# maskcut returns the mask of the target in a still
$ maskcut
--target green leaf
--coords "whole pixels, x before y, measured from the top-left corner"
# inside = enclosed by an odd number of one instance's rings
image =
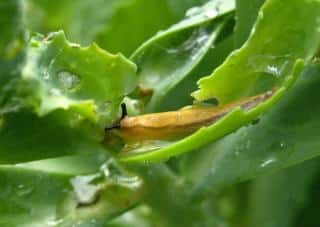
[[[127,0],[122,2],[114,12],[110,20],[95,36],[94,40],[105,49],[115,52],[119,51],[127,55],[129,55],[144,42],[158,31],[167,27],[176,22],[183,17],[184,11],[193,5],[199,2],[205,2],[202,0],[197,0],[189,1],[187,0],[179,1],[179,7],[177,10],[177,6],[173,1],[167,0],[162,1],[152,0]]]
[[[163,100],[169,91],[173,90],[183,80],[187,80],[191,73],[199,64],[212,47],[218,44],[218,39],[221,35],[231,11],[234,9],[234,2],[232,0],[221,3],[217,2],[210,2],[199,8],[193,8],[188,11],[185,19],[165,31],[160,32],[142,45],[133,55],[131,58],[138,66],[139,86],[144,90],[152,90],[152,96],[146,107],[146,112],[153,112],[162,109]]]
[[[235,46],[239,48],[248,38],[250,34],[252,28],[257,18],[259,10],[261,6],[265,1],[266,0],[236,0],[236,16],[235,37]]]
[[[130,210],[119,216],[110,222],[109,222],[103,227],[129,227],[133,226],[146,227],[160,226],[160,223],[153,219],[156,219],[151,216],[152,212],[151,208],[145,205],[142,205]]]
[[[199,90],[192,94],[199,101],[214,98],[218,99],[219,103],[224,104],[242,97],[251,96],[281,85],[290,71],[295,62],[299,58],[309,60],[315,53],[319,44],[320,39],[319,20],[316,19],[320,12],[320,2],[317,0],[286,0],[282,1],[274,0],[270,0],[265,3],[260,12],[252,34],[242,48],[232,53],[224,63],[209,76],[199,80]]]
[[[299,165],[280,171],[277,173],[264,176],[258,178],[252,183],[250,197],[250,205],[248,209],[252,211],[249,215],[249,222],[248,226],[256,226],[267,227],[271,226],[278,227],[288,227],[295,226],[294,224],[302,211],[306,206],[310,200],[309,196],[315,180],[317,179],[319,171],[319,159],[313,159],[315,160],[305,162]]]
[[[193,98],[189,94],[198,88],[196,83],[203,75],[207,75],[212,72],[212,69],[220,65],[226,58],[230,52],[234,50],[234,36],[232,32],[231,34],[226,30],[231,29],[230,33],[233,31],[232,20],[229,20],[224,28],[227,28],[220,34],[221,42],[217,40],[216,44],[209,49],[205,55],[197,65],[190,73],[190,75],[188,75],[164,96],[161,103],[162,104],[157,107],[156,111],[163,111],[176,110],[183,107],[187,106],[194,102]]]
[[[191,203],[190,198],[190,187],[183,179],[172,171],[164,164],[158,164],[154,165],[149,165],[139,166],[139,172],[145,183],[147,190],[144,196],[144,202],[152,208],[152,212],[159,222],[159,226],[173,227],[180,226],[216,226],[219,222],[210,204],[204,203]]]
[[[11,96],[10,92],[10,83],[16,83],[12,81],[19,76],[23,59],[23,55],[24,53],[23,49],[25,45],[25,35],[23,29],[22,10],[21,1],[17,0],[10,1],[2,1],[0,4],[0,25],[1,29],[0,46],[0,116],[2,113],[9,112],[15,109],[15,105],[8,101],[9,97]]]
[[[182,0],[178,2],[167,0],[162,1],[152,0],[84,0],[80,1],[66,0],[58,0],[54,2],[46,0],[27,0],[25,4],[26,12],[27,25],[31,30],[43,33],[47,33],[56,30],[63,29],[70,40],[86,45],[92,42],[97,42],[99,46],[113,53],[120,52],[126,55],[130,54],[142,43],[151,36],[161,29],[163,29],[176,22],[183,17],[184,11],[190,7],[205,2],[205,0]],[[130,35],[128,35],[128,28],[130,28]]]
[[[165,142],[152,144],[145,147],[142,146],[132,150],[120,153],[119,157],[122,162],[143,162],[164,160],[170,157],[179,155],[196,149],[220,138],[232,132],[238,128],[253,121],[262,113],[271,107],[283,96],[286,91],[292,84],[300,73],[303,67],[303,62],[298,60],[290,77],[288,76],[289,79],[282,88],[275,92],[272,97],[261,103],[249,111],[244,110],[240,107],[235,108],[215,123],[207,127],[203,127],[191,135],[184,138],[176,142]]]
[[[315,157],[319,155],[319,141],[316,139],[319,133],[320,123],[318,119],[320,109],[317,103],[320,96],[319,90],[317,88],[320,84],[320,64],[307,66],[294,87],[286,93],[282,100],[261,118],[258,124],[245,127],[234,133],[198,151],[197,156],[191,155],[183,165],[187,174],[189,179],[194,182],[194,195],[197,196],[212,190],[218,190],[223,186],[253,178],[260,174],[281,169],[304,161]]]
[[[135,65],[127,60],[121,55],[112,55],[102,50],[94,44],[88,47],[83,48],[66,40],[62,31],[44,38],[37,36],[32,38],[26,53],[26,59],[22,69],[22,76],[18,74],[5,84],[2,98],[1,115],[1,127],[0,150],[1,156],[0,163],[14,163],[73,154],[81,154],[91,152],[105,152],[101,144],[103,140],[103,127],[117,119],[119,112],[119,105],[126,94],[131,92],[136,86]]]
[[[200,129],[195,133],[176,142],[157,142],[133,149],[120,155],[121,161],[156,161],[165,159],[193,150],[222,137],[232,132],[238,128],[249,123],[275,104],[293,84],[303,68],[303,62],[297,58],[302,57],[307,61],[316,53],[320,40],[320,31],[317,29],[319,25],[316,14],[320,9],[320,2],[316,1],[308,2],[299,1],[295,2],[291,2],[283,13],[278,15],[277,25],[286,24],[290,18],[292,10],[298,7],[301,8],[299,14],[304,20],[308,20],[313,28],[306,31],[308,35],[299,35],[287,37],[287,34],[281,33],[275,33],[270,31],[272,22],[276,19],[272,16],[284,2],[270,1],[266,3],[260,12],[260,15],[250,39],[241,49],[231,54],[227,59],[214,73],[211,77],[205,78],[200,80],[200,84],[207,87],[195,93],[196,96],[204,92],[207,94],[214,92],[221,92],[222,97],[214,95],[206,98],[215,97],[222,104],[270,90],[278,88],[273,96],[264,102],[248,111],[245,111],[240,108],[234,108],[232,111],[209,127],[204,127]],[[290,30],[298,31],[305,30],[304,23],[295,21],[295,24],[290,25]],[[272,71],[271,75],[263,71],[265,66]],[[290,48],[287,44],[292,42],[296,42],[295,48]],[[270,55],[260,55],[259,51],[268,51]],[[256,64],[254,68],[247,63],[251,63],[253,58]],[[261,43],[268,43],[262,47]],[[270,45],[269,49],[264,48]],[[307,48],[299,48],[302,46]],[[261,71],[257,70],[257,66]]]
[[[141,180],[135,176],[128,176],[121,172],[117,181],[109,170],[107,165],[100,170],[98,169],[105,158],[98,158],[93,155],[90,156],[74,157],[63,158],[16,165],[0,166],[0,178],[1,184],[0,188],[1,214],[0,222],[1,226],[63,226],[102,226],[113,218],[132,206],[139,200],[143,190],[143,186]],[[93,200],[79,205],[80,201],[89,196],[94,196]],[[74,165],[71,171],[64,171],[65,168],[70,169],[69,165]],[[90,190],[94,192],[98,194],[90,194]]]
[[[104,119],[104,123],[111,122],[117,117],[120,103],[126,94],[130,93],[136,86],[135,65],[127,60],[120,54],[116,55],[112,55],[104,51],[94,44],[83,48],[76,44],[69,43],[62,32],[52,33],[47,38],[34,37],[30,42],[27,52],[27,61],[23,69],[22,76],[23,80],[32,85],[33,98],[40,103],[34,107],[39,116],[43,116],[57,109],[65,109],[72,108],[93,121]]]
[[[25,111],[9,114],[1,118],[0,140],[0,163],[16,163],[29,161],[69,155],[95,153],[105,154],[108,152],[103,149],[101,142],[103,137],[102,136],[103,131],[101,131],[91,124],[88,120],[71,110],[69,111],[59,110],[43,117],[39,117],[32,113]]]
[[[1,31],[0,46],[0,61],[7,60],[14,58],[19,50],[22,44],[20,39],[22,35],[22,8],[20,0],[14,0],[10,1],[2,1],[0,4],[0,24],[2,32]]]

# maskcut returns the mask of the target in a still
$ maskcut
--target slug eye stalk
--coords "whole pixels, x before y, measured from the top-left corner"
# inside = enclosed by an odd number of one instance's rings
[[[106,127],[105,130],[105,132],[107,132],[113,129],[120,129],[120,121],[126,117],[128,115],[126,105],[127,104],[123,103],[121,105],[121,111],[122,111],[120,120],[116,123]]]
[[[106,132],[112,132],[118,135],[124,140],[129,142],[153,140],[170,140],[180,138],[188,135],[203,127],[213,124],[231,111],[238,107],[242,108],[243,110],[248,111],[255,107],[269,98],[273,95],[274,91],[269,91],[262,94],[255,96],[239,100],[220,106],[203,107],[197,106],[192,106],[176,111],[165,112],[141,115],[131,117],[127,115],[126,108],[124,104],[121,105],[122,109],[122,116],[119,122],[106,128]]]

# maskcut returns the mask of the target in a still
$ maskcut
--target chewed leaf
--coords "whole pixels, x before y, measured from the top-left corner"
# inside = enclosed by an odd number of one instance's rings
[[[317,139],[320,132],[320,123],[319,119],[320,109],[319,103],[320,93],[318,88],[320,85],[320,64],[309,64],[304,69],[301,75],[295,84],[277,104],[261,118],[258,124],[242,129],[222,139],[200,149],[196,159],[193,154],[185,159],[184,169],[187,173],[189,179],[192,178],[194,187],[193,192],[195,197],[200,196],[212,190],[218,190],[229,185],[257,177],[268,172],[275,172],[280,170],[319,156],[320,141]]]
[[[242,48],[232,53],[224,63],[209,76],[199,80],[199,90],[192,94],[199,101],[214,98],[218,99],[220,103],[227,103],[233,100],[263,92],[274,86],[280,86],[289,74],[295,62],[299,58],[308,60],[315,54],[320,41],[319,19],[320,9],[320,3],[316,0],[309,1],[305,0],[286,0],[282,1],[272,0],[268,0],[259,12],[258,18],[249,38]]]
[[[67,109],[72,107],[90,119],[95,121],[103,117],[105,121],[111,121],[117,115],[119,104],[125,95],[129,93],[135,88],[136,84],[135,65],[126,59],[121,54],[113,55],[106,52],[94,44],[83,48],[76,44],[70,43],[66,40],[63,32],[50,33],[46,38],[38,37],[33,37],[30,42],[27,52],[27,60],[22,73],[22,79],[33,85],[33,91],[34,99],[40,100],[38,106],[35,106],[35,111],[41,116],[45,115],[57,109]]]
[[[271,95],[267,94],[257,97],[264,97],[266,98],[249,99],[243,103],[234,104],[233,108],[229,109],[227,113],[222,114],[222,117],[215,121],[210,125],[204,124],[202,125],[208,127],[203,127],[194,133],[178,141],[173,141],[169,143],[158,143],[153,147],[151,143],[142,144],[142,147],[133,146],[131,150],[126,150],[120,154],[120,160],[127,162],[157,161],[167,159],[167,158],[191,151],[208,143],[216,140],[251,122],[264,112],[280,99],[285,92],[294,82],[302,70],[304,64],[301,60],[296,63],[292,73],[288,77],[286,82],[283,87],[279,88]],[[258,100],[258,102],[252,102],[252,100]],[[185,130],[189,129],[185,126]],[[121,124],[120,129],[121,131]]]
[[[283,1],[277,1],[271,0],[266,3],[260,12],[255,26],[249,39],[243,47],[239,50],[230,55],[228,59],[216,70],[212,76],[200,80],[200,90],[193,94],[199,100],[204,100],[210,98],[217,98],[221,107],[240,99],[263,93],[275,87],[277,90],[271,97],[248,110],[243,110],[240,106],[231,110],[209,126],[204,127],[200,129],[193,134],[184,138],[177,142],[171,142],[162,146],[158,143],[154,146],[143,143],[142,146],[129,146],[130,149],[120,155],[123,161],[155,161],[167,158],[196,149],[203,145],[216,140],[247,124],[255,119],[273,105],[292,85],[300,73],[304,65],[304,60],[309,60],[315,53],[320,41],[319,21],[317,20],[317,16],[320,11],[320,3],[316,1],[292,1],[288,2],[288,7],[283,7]],[[300,17],[303,22],[295,20],[295,23],[290,25],[287,32],[283,32],[282,28],[286,28],[289,19],[294,16],[295,10],[299,11],[295,17]],[[274,27],[270,26],[274,20],[277,20],[276,26],[279,26],[278,32],[274,32]],[[284,8],[281,14],[275,12],[280,9]],[[306,30],[305,23],[309,22],[310,26]]]

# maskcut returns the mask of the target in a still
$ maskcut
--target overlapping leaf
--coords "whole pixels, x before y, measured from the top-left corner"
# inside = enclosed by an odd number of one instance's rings
[[[149,147],[128,153],[124,155],[123,160],[127,161],[160,160],[192,150],[221,137],[248,123],[253,120],[273,105],[292,85],[302,69],[303,65],[299,58],[308,60],[316,53],[320,40],[320,32],[318,29],[319,23],[316,17],[320,11],[320,3],[317,1],[308,2],[300,1],[290,3],[284,12],[280,14],[276,13],[284,3],[274,0],[266,3],[260,12],[260,15],[252,33],[250,38],[244,46],[230,55],[222,65],[218,67],[212,76],[200,80],[201,89],[194,94],[197,99],[202,100],[208,98],[217,98],[221,104],[239,99],[246,96],[250,96],[276,88],[277,90],[273,96],[264,102],[249,111],[244,111],[240,108],[236,108],[219,121],[208,127],[202,128],[194,134],[179,141],[163,145],[156,144],[154,147]],[[300,20],[290,24],[290,31],[295,31],[295,34],[279,32],[282,28],[292,17],[292,11],[297,8],[302,8],[299,12]],[[270,29],[275,29],[275,27],[270,25],[276,19],[279,33],[271,32]],[[289,48],[288,43],[292,46],[295,42],[295,48]],[[305,23],[310,24],[306,30]],[[213,92],[220,92],[221,95],[216,94]],[[272,16],[276,14],[279,18]],[[261,45],[261,43],[266,43],[266,45]],[[303,49],[297,46],[303,46]]]
[[[195,96],[200,100],[217,97],[221,104],[276,88],[272,98],[248,112],[236,108],[220,121],[178,142],[161,142],[135,156],[126,156],[123,160],[136,160],[145,162],[163,159],[194,149],[219,138],[256,118],[259,114],[271,108],[261,119],[258,124],[248,126],[185,157],[183,167],[178,169],[181,160],[170,160],[168,165],[177,171],[175,176],[165,164],[138,166],[145,181],[147,192],[142,199],[143,188],[141,178],[135,174],[124,171],[115,160],[109,160],[109,150],[102,146],[103,126],[119,118],[119,106],[124,96],[132,91],[138,83],[134,65],[120,55],[111,55],[94,45],[84,48],[68,42],[60,31],[47,37],[35,36],[25,50],[22,23],[22,10],[28,9],[28,24],[48,31],[52,28],[66,28],[68,37],[81,43],[88,43],[95,39],[110,51],[124,51],[127,55],[140,43],[157,30],[165,27],[177,20],[186,7],[202,0],[165,1],[133,0],[109,1],[73,1],[13,0],[0,3],[0,25],[4,34],[0,37],[0,164],[0,201],[0,226],[130,226],[134,225],[193,226],[221,226],[226,224],[219,215],[221,209],[223,218],[231,218],[233,211],[230,196],[220,203],[214,193],[202,200],[191,200],[190,189],[195,197],[205,195],[212,190],[216,192],[225,186],[254,177],[266,172],[279,170],[319,155],[318,130],[319,126],[317,105],[320,69],[318,64],[307,64],[296,85],[289,90],[303,65],[299,58],[308,61],[315,53],[319,44],[319,0],[268,0],[264,5],[249,39],[243,47],[234,53],[208,78],[201,80],[201,87]],[[224,15],[225,11],[199,7],[188,10],[189,18],[157,35],[141,47],[132,58],[139,64],[140,84],[155,91],[146,111],[160,111],[178,107],[193,100],[178,96],[188,94],[196,79],[214,69],[231,49],[234,41],[237,47],[245,40],[256,15],[257,6],[247,10],[245,1],[238,1],[236,16],[241,17],[233,35],[233,14]],[[293,222],[293,218],[299,211],[301,203],[289,201],[293,196],[305,194],[318,169],[316,160],[312,165],[306,165],[258,180],[253,184],[250,209],[243,214],[254,211],[250,216],[232,220],[238,225],[248,218],[248,224],[269,226],[273,224],[281,227]],[[149,220],[139,221],[140,211],[134,210],[123,215],[116,221],[109,224],[111,219],[131,208],[140,200],[145,208],[143,218]],[[16,165],[3,165],[3,163],[19,163],[33,160],[40,160]],[[156,78],[157,73],[164,75],[160,80],[148,81]],[[281,189],[293,182],[292,188],[286,191]],[[247,201],[244,193],[239,191],[242,201]],[[267,215],[273,212],[272,223]],[[247,209],[246,204],[241,204],[241,210]],[[134,101],[127,99],[135,109]],[[254,0],[250,6],[262,1]],[[211,1],[218,6],[220,1]],[[147,68],[140,62],[147,62]],[[221,1],[222,5],[230,1]],[[283,99],[275,103],[283,95]]]
[[[190,178],[198,182],[194,188],[196,194],[202,194],[211,190],[218,190],[218,188],[254,177],[265,172],[278,170],[312,158],[319,155],[319,143],[317,139],[319,126],[318,113],[319,109],[317,104],[319,95],[317,88],[319,85],[320,72],[319,65],[315,64],[307,67],[295,85],[278,104],[273,107],[265,116],[263,116],[258,124],[249,126],[238,131],[204,148],[198,155],[198,161],[194,156],[186,163],[185,168],[192,163],[192,167],[188,170]]]
[[[228,19],[228,15],[234,8],[234,1],[217,2],[213,1],[206,4],[200,8],[193,8],[188,11],[185,19],[165,31],[160,32],[144,44],[135,52],[131,58],[138,66],[139,85],[142,90],[148,90],[152,93],[151,100],[147,103],[146,112],[154,112],[163,109],[163,100],[168,93],[180,83],[184,80],[188,80],[192,76],[191,73],[199,64],[210,50],[219,43],[218,39],[226,26]],[[185,89],[188,90],[179,94],[175,91],[175,95],[181,96],[181,99],[186,99],[182,96],[190,96],[187,92],[189,89]]]
[[[169,0],[162,1],[152,0],[94,0],[94,3],[90,0],[75,1],[71,0],[58,0],[54,2],[39,0],[26,0],[25,2],[27,25],[31,30],[43,33],[47,33],[59,29],[63,29],[70,40],[86,45],[92,42],[96,42],[103,48],[112,52],[120,52],[126,55],[130,54],[141,44],[160,29],[164,29],[182,18],[186,9],[195,5],[205,2],[205,0],[184,0],[177,2]],[[140,13],[142,9],[145,13]]]
[[[62,32],[56,32],[46,38],[36,36],[31,39],[29,46],[26,50],[26,58],[24,63],[21,67],[21,73],[17,72],[15,76],[4,85],[5,95],[4,104],[1,108],[3,116],[0,134],[0,153],[2,154],[1,163],[14,163],[58,156],[92,152],[102,152],[103,127],[118,118],[120,104],[124,96],[135,88],[136,84],[135,66],[121,55],[112,55],[102,50],[94,44],[85,48],[68,42]]]
[[[199,90],[192,95],[199,101],[212,98],[216,98],[222,104],[226,103],[239,98],[253,95],[269,89],[275,86],[281,86],[286,77],[291,70],[296,60],[300,58],[309,60],[315,53],[319,45],[319,39],[320,35],[318,15],[320,10],[319,1],[315,0],[311,1],[302,1],[298,0],[290,1],[278,1],[274,0],[266,2],[259,13],[259,15],[250,37],[242,48],[232,53],[224,63],[214,71],[211,76],[203,78],[199,81]]]

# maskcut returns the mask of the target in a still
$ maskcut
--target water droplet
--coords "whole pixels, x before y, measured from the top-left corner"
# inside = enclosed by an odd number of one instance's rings
[[[58,32],[52,32],[48,33],[44,38],[44,41],[47,41],[48,42],[54,39],[57,33]]]
[[[258,55],[249,58],[248,63],[254,70],[256,72],[262,72],[273,75],[274,76],[279,77],[285,74],[288,69],[289,69],[290,57],[289,55],[280,56],[262,55]]]
[[[113,183],[119,185],[135,190],[139,188],[142,184],[142,180],[137,176],[136,175],[132,175],[123,170],[114,159],[110,159],[105,163],[101,166],[101,170],[104,175],[108,181]]]
[[[262,162],[261,167],[265,167],[277,161],[276,160],[275,158],[270,158]]]
[[[219,14],[220,8],[222,3],[219,1],[210,1],[207,3],[200,7],[193,7],[186,11],[186,17],[191,17],[198,16],[206,18],[211,18],[215,17]]]
[[[50,75],[48,71],[47,70],[44,74],[43,79],[45,80],[49,80],[50,79]]]
[[[49,93],[54,96],[60,96],[61,94],[60,90],[56,88],[51,88],[53,89],[50,89]]]
[[[205,15],[209,18],[212,18],[217,16],[218,15],[218,11],[215,9],[209,9],[205,11]]]
[[[187,17],[191,17],[197,15],[200,11],[201,13],[201,8],[199,7],[193,7],[191,8],[186,11],[186,15]]]
[[[21,184],[19,185],[18,186],[16,192],[18,196],[21,196],[19,197],[29,195],[33,190],[33,188],[28,186],[26,186],[22,184]]]
[[[46,223],[47,223],[48,226],[57,226],[61,224],[62,224],[63,220],[64,219],[56,219],[53,217],[52,217],[48,219]]]
[[[94,180],[100,177],[99,173],[94,175],[82,176],[77,176],[71,179],[70,182],[72,186],[79,204],[90,204],[96,201],[98,194],[100,191],[100,187],[99,185],[95,185],[91,183]]]
[[[60,72],[59,72],[57,76],[58,76],[58,80],[60,84],[60,86],[64,89],[68,90],[72,90],[77,89],[80,83],[80,78],[78,76],[67,71],[62,71]]]

